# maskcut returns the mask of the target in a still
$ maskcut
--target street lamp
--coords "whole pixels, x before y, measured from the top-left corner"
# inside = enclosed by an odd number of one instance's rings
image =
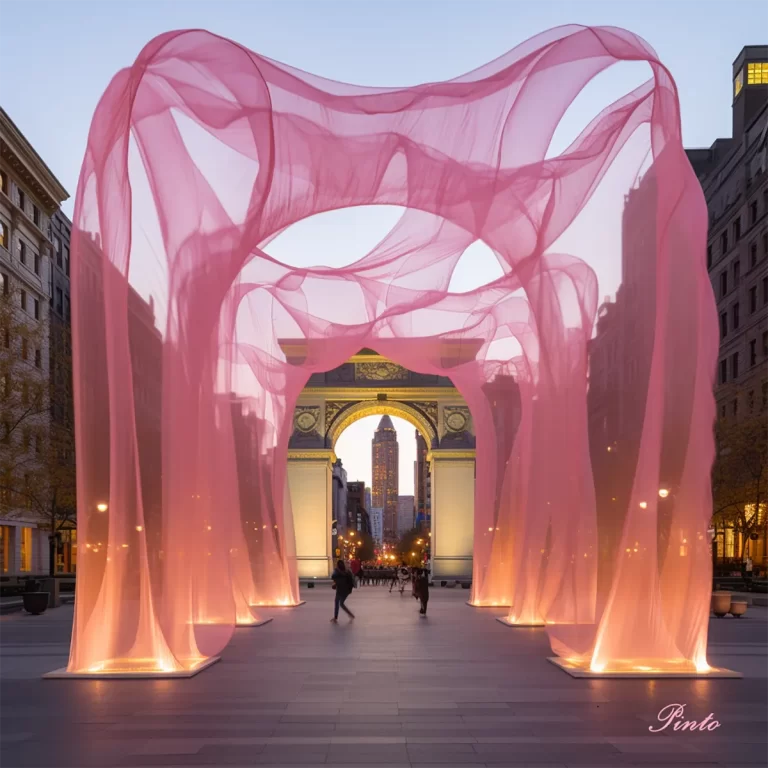
[[[96,507],[98,511],[102,513],[107,511],[109,505],[103,502],[102,502],[96,505]]]
[[[658,489],[658,494],[660,498],[665,499],[670,495],[670,493],[669,489],[663,487]]]

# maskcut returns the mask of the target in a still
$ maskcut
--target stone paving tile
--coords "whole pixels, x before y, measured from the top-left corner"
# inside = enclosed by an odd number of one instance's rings
[[[52,667],[51,647],[66,653],[71,607],[48,613],[45,625],[14,614],[2,617],[3,653],[0,657],[0,765],[4,768],[113,768],[268,765],[409,767],[420,766],[546,766],[717,765],[765,766],[766,747],[766,674],[754,672],[756,659],[765,662],[768,616],[748,622],[710,625],[719,652],[740,651],[728,657],[732,667],[744,663],[745,680],[664,681],[573,680],[545,660],[551,653],[544,631],[512,632],[494,621],[494,612],[476,612],[463,605],[464,594],[450,590],[435,590],[429,623],[420,622],[410,602],[371,588],[353,596],[359,617],[355,624],[334,626],[326,622],[331,590],[313,589],[301,610],[276,613],[274,622],[255,632],[236,632],[220,663],[193,679],[182,681],[41,681],[38,676]],[[693,720],[713,712],[723,725],[713,733],[648,733],[661,706],[682,701]]]

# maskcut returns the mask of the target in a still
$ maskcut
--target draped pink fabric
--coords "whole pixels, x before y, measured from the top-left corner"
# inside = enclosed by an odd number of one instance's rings
[[[604,671],[633,665],[704,670],[711,566],[708,529],[713,407],[711,388],[717,345],[714,304],[703,258],[707,208],[681,145],[679,105],[674,81],[645,41],[622,29],[567,26],[545,32],[479,69],[449,81],[406,88],[366,88],[333,82],[293,69],[202,30],[169,32],[149,42],[132,67],[116,74],[95,111],[79,184],[75,216],[74,327],[80,557],[70,671],[175,671],[193,668],[226,645],[236,624],[257,621],[261,605],[296,604],[298,587],[286,465],[294,404],[311,373],[332,369],[366,346],[418,372],[449,376],[471,408],[477,439],[473,603],[510,605],[510,622],[546,624],[555,652]],[[297,268],[270,256],[270,241],[291,225],[314,214],[363,205],[402,206],[400,221],[378,245],[345,268]],[[608,67],[622,61],[647,61],[649,80],[600,112],[562,153],[549,155],[554,133],[582,88]],[[493,250],[504,276],[463,294],[448,289],[464,249],[477,240]],[[594,331],[606,274],[620,274],[621,287]],[[609,441],[599,391],[620,414],[618,437]],[[605,371],[597,368],[607,339],[613,344]]]

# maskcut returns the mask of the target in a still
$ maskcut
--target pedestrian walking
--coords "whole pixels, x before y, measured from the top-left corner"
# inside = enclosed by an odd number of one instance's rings
[[[351,571],[347,569],[343,560],[338,560],[337,566],[332,575],[333,587],[336,593],[335,595],[334,616],[330,621],[337,623],[340,608],[346,612],[351,619],[355,618],[354,614],[346,607],[345,602],[355,587],[355,582]]]
[[[415,578],[415,591],[420,603],[420,614],[425,617],[427,613],[427,606],[429,599],[429,580],[428,571],[425,569],[420,569],[417,576]]]

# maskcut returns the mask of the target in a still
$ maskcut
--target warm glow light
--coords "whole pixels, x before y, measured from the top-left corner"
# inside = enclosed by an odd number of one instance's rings
[[[143,526],[139,525],[138,524],[135,528],[136,531],[139,532],[143,531]]]
[[[659,497],[663,499],[667,498],[669,496],[670,492],[668,489],[664,488],[660,488],[658,492]]]
[[[640,508],[642,509],[646,509],[648,505],[647,502],[643,501],[639,503]]]
[[[107,511],[108,507],[107,503],[102,502],[102,503],[97,504],[97,510],[102,513]]]
[[[611,452],[612,449],[611,446],[608,446],[607,448],[607,452]]]
[[[125,543],[121,545],[123,549],[124,548],[128,548],[130,546],[126,543]]]
[[[212,530],[212,526],[208,525],[207,528],[208,531],[211,531]]]

